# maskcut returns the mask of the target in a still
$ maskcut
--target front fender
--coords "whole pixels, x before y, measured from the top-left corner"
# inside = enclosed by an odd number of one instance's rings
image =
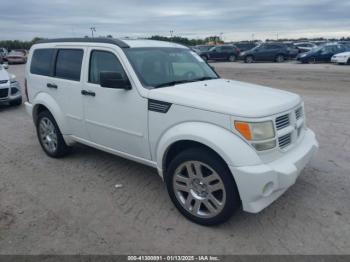
[[[163,171],[163,159],[167,151],[173,143],[184,140],[188,140],[200,143],[206,145],[220,155],[229,166],[244,166],[261,164],[261,160],[256,153],[253,148],[252,148],[238,136],[226,129],[212,124],[199,122],[187,122],[172,127],[163,134],[157,146],[156,153],[157,169],[162,177]]]
[[[39,106],[40,105],[42,105],[46,107],[50,112],[53,116],[56,121],[57,125],[58,125],[60,130],[63,135],[67,135],[70,134],[68,126],[65,120],[64,115],[62,111],[55,100],[49,95],[45,93],[38,93],[33,100],[32,105],[33,103],[33,119],[35,123],[37,119],[36,120],[37,115],[36,113]]]

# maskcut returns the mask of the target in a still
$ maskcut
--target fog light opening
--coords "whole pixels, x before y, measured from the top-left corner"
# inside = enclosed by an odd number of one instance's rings
[[[272,182],[268,182],[263,188],[262,192],[263,196],[268,196],[272,194],[274,187],[274,183]]]

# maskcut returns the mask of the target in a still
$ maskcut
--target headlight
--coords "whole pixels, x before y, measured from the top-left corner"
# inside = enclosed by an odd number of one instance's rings
[[[235,127],[238,132],[247,140],[252,142],[251,145],[258,151],[262,151],[271,149],[276,147],[276,143],[274,127],[272,121],[260,122],[249,122],[235,121]]]
[[[260,141],[270,139],[275,137],[274,126],[273,128],[273,123],[272,121],[260,122],[249,122],[235,121],[235,128],[241,133],[243,137],[250,141]]]

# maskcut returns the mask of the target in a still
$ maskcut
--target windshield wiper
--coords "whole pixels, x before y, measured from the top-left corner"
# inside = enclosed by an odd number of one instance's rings
[[[160,84],[155,86],[154,88],[159,88],[164,87],[173,86],[177,84],[180,84],[194,82],[203,81],[207,80],[218,79],[217,77],[207,77],[207,76],[205,77],[198,78],[196,79],[184,80],[172,81]]]
[[[170,86],[175,86],[173,85],[185,83],[192,82],[191,80],[180,80],[178,81],[172,81],[156,85],[155,87],[154,85],[154,88],[158,88]]]
[[[195,82],[209,80],[218,79],[218,77],[211,77],[205,76],[207,77],[196,78],[198,79],[192,79],[191,82]]]

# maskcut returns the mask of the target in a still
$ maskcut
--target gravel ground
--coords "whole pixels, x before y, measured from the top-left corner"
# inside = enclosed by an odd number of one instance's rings
[[[305,99],[308,125],[317,133],[320,144],[320,151],[303,172],[295,185],[273,204],[259,214],[238,213],[228,222],[220,226],[208,228],[191,223],[179,214],[170,201],[164,186],[155,170],[127,160],[83,146],[77,146],[69,157],[58,160],[50,159],[43,152],[38,144],[31,119],[26,115],[24,107],[0,107],[0,254],[126,254],[130,253],[159,254],[200,254],[204,253],[223,254],[350,254],[350,67],[330,65],[303,65],[291,63],[279,64],[261,63],[248,65],[241,63],[213,63],[217,70],[223,77],[266,85],[299,93]],[[12,65],[8,71],[16,74],[23,85],[24,65]],[[115,184],[122,184],[123,188],[115,188]]]

